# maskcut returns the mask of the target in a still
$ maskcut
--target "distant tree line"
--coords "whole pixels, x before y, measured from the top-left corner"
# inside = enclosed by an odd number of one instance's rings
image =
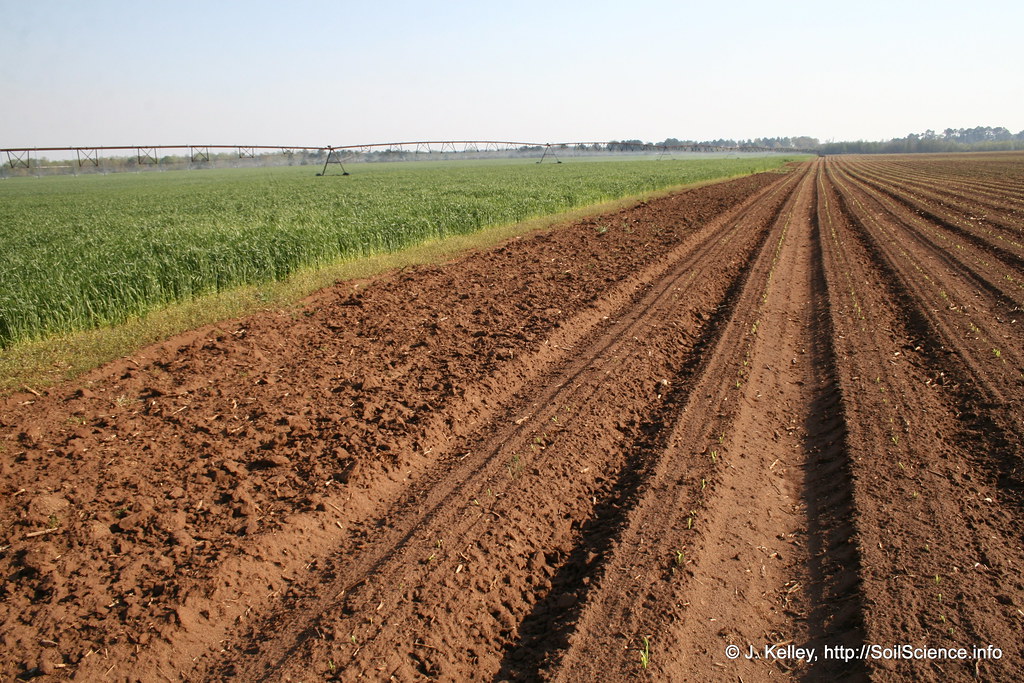
[[[820,143],[817,138],[805,136],[744,139],[719,139],[699,141],[668,138],[660,142],[644,142],[640,140],[613,141],[606,146],[609,151],[627,151],[643,146],[655,147],[704,146],[738,148],[797,149],[817,152],[821,154],[924,153],[941,153],[983,151],[1024,151],[1024,131],[1015,134],[1003,127],[978,126],[973,128],[948,128],[940,133],[931,130],[885,141],[849,141]]]
[[[815,138],[806,136],[799,136],[795,137],[783,137],[740,139],[720,139],[703,141],[681,140],[674,138],[668,138],[661,142],[653,143],[657,146],[690,146],[694,145],[718,147],[776,149],[804,149],[809,150],[816,149],[819,145],[819,140]]]
[[[819,150],[822,154],[875,153],[940,153],[982,151],[1017,151],[1024,150],[1024,131],[1014,134],[1004,127],[979,127],[974,128],[946,129],[941,133],[937,133],[933,130],[926,130],[923,134],[912,133],[902,138],[897,138],[886,141],[866,141],[828,142],[821,145]]]
[[[720,139],[699,141],[687,139],[668,138],[659,142],[645,142],[638,139],[611,141],[606,146],[594,145],[608,151],[628,151],[635,150],[641,147],[655,148],[692,147],[720,147],[742,149],[746,148],[755,149],[798,149],[812,151],[817,150],[820,144],[818,139],[805,136],[785,137],[742,139]]]

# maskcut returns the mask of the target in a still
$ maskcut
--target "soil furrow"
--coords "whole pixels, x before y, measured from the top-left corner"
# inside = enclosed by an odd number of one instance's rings
[[[750,369],[739,392],[738,409],[723,441],[726,467],[707,514],[708,542],[695,556],[690,588],[681,595],[689,604],[674,636],[679,645],[670,659],[678,671],[686,671],[696,661],[711,661],[727,675],[756,680],[769,677],[835,679],[842,676],[856,677],[861,667],[823,658],[822,646],[860,645],[859,602],[855,589],[857,557],[839,517],[851,499],[842,443],[843,422],[839,399],[830,374],[829,346],[820,342],[826,292],[814,261],[819,249],[814,231],[816,178],[809,174],[800,200],[790,209],[770,276],[745,318],[754,321],[746,335],[742,364]],[[765,646],[782,643],[812,648],[820,655],[817,661],[765,657]],[[728,661],[723,650],[729,644],[740,646],[740,660]]]
[[[908,162],[906,158],[892,157],[891,165],[911,178],[920,177],[932,182],[939,178],[943,183],[956,185],[964,195],[968,195],[980,191],[984,192],[988,191],[1001,196],[1004,201],[1019,203],[1024,184],[1021,180],[1021,163],[1019,155],[996,154],[992,155],[972,155],[970,159],[958,160],[952,163],[950,158],[933,158],[925,157]]]
[[[972,206],[1007,214],[1012,214],[1024,208],[1024,201],[1005,191],[986,191],[982,185],[967,183],[961,179],[955,180],[943,175],[912,174],[895,167],[890,163],[864,163],[857,162],[856,166],[877,178],[905,186],[915,193],[920,192],[962,206]]]
[[[901,182],[897,179],[862,173],[858,167],[851,170],[851,176],[863,183],[867,184],[921,216],[963,238],[970,240],[975,247],[989,252],[998,258],[1019,269],[1024,262],[1020,255],[1024,252],[1024,245],[1019,241],[1020,229],[1013,221],[1010,215],[983,209],[979,211],[979,207],[965,208],[962,201],[956,201],[957,195],[952,193],[944,197],[936,193],[919,190],[910,191],[908,184]]]
[[[1016,301],[971,268],[921,235],[911,226],[898,219],[877,197],[858,185],[842,182],[842,191],[848,205],[889,265],[899,276],[904,286],[920,303],[922,313],[947,348],[958,350],[991,402],[1009,405],[1020,394],[1020,378],[1004,372],[1005,364],[1024,371],[1024,350],[1015,329],[1018,325],[1013,315],[1017,305]],[[886,222],[885,213],[893,219]],[[915,243],[921,248],[913,249]]]
[[[886,224],[902,227],[923,245],[952,272],[958,273],[962,278],[973,282],[976,287],[984,289],[1005,308],[1011,310],[1021,307],[1024,300],[1024,282],[1018,282],[1014,275],[1021,271],[1024,260],[1012,252],[984,240],[941,217],[901,199],[898,193],[849,172],[846,176],[869,197],[874,206],[889,214],[891,219]],[[994,264],[988,256],[994,256],[999,262]]]
[[[735,283],[727,304],[720,307],[709,333],[702,336],[702,351],[692,359],[698,368],[692,376],[676,378],[666,390],[672,411],[655,413],[646,417],[639,430],[645,434],[644,450],[653,454],[647,465],[647,480],[639,491],[637,504],[618,515],[623,526],[621,535],[600,548],[587,544],[590,554],[600,557],[600,571],[583,578],[591,587],[580,619],[569,621],[573,629],[566,638],[559,637],[552,644],[541,630],[508,654],[503,673],[516,678],[558,677],[573,669],[562,661],[588,661],[588,654],[574,651],[574,643],[580,640],[589,644],[593,642],[595,625],[601,628],[613,618],[607,611],[616,611],[615,617],[622,617],[622,603],[609,607],[608,603],[623,598],[636,607],[642,593],[635,590],[620,592],[619,572],[624,570],[621,549],[646,545],[638,536],[655,535],[666,554],[655,561],[655,566],[664,565],[672,569],[670,557],[680,564],[679,558],[688,552],[688,539],[674,544],[665,542],[664,519],[652,520],[652,501],[656,499],[658,508],[668,508],[675,522],[680,511],[699,507],[700,494],[713,475],[713,460],[706,458],[677,460],[672,456],[679,438],[677,420],[690,420],[694,406],[703,402],[702,395],[708,383],[707,375],[719,372],[715,359],[721,355],[721,335],[735,316],[734,301],[749,290],[748,277]],[[710,433],[715,420],[709,420],[703,425]],[[587,673],[572,672],[573,676],[587,677]],[[686,531],[693,531],[691,518]],[[690,489],[698,481],[705,485]],[[758,263],[766,258],[762,251]]]
[[[730,661],[724,656],[725,645],[762,646],[784,641],[787,636],[817,644],[827,636],[830,644],[857,640],[855,574],[824,558],[844,536],[835,516],[848,502],[832,477],[842,472],[841,421],[835,393],[818,373],[822,360],[810,342],[811,328],[821,324],[812,304],[820,283],[808,268],[815,249],[809,231],[815,181],[810,173],[775,223],[771,245],[761,256],[673,432],[670,447],[608,564],[620,571],[606,573],[555,673],[557,680],[590,680],[605,676],[618,680],[643,672],[674,680],[705,680],[710,662],[717,662],[723,676],[795,673],[786,663]],[[679,467],[690,461],[702,463],[707,476],[680,476]],[[855,607],[837,620],[827,601],[833,598]],[[845,668],[823,660],[810,668],[822,675]],[[729,585],[733,596],[714,590]],[[812,509],[817,514],[813,523],[806,517]]]
[[[635,476],[643,477],[642,449],[630,441],[631,423],[663,402],[664,387],[680,372],[671,366],[685,359],[715,309],[721,306],[722,286],[746,271],[748,255],[764,237],[752,209],[723,221],[667,273],[592,340],[578,345],[567,363],[536,383],[541,392],[519,397],[505,417],[487,425],[456,448],[466,459],[439,477],[428,477],[417,494],[382,516],[373,549],[388,549],[384,556],[362,548],[355,563],[328,562],[329,584],[304,586],[304,593],[339,597],[287,604],[287,612],[301,616],[298,624],[283,627],[276,617],[269,617],[278,646],[240,669],[230,662],[216,665],[222,671],[256,678],[297,672],[315,659],[329,673],[328,661],[340,672],[372,671],[377,663],[400,672],[474,678],[485,675],[495,655],[484,646],[467,649],[456,644],[495,642],[517,637],[519,616],[529,605],[581,599],[567,578],[575,561],[573,548],[586,521],[627,503]],[[472,616],[463,615],[457,623],[431,623],[429,647],[420,647],[408,634],[424,632],[423,613],[446,613],[445,604],[460,599],[464,580],[485,593]],[[560,503],[549,510],[523,510],[520,492],[553,485],[563,494]],[[373,621],[385,599],[381,586],[408,586],[401,597],[386,600],[387,624]],[[697,334],[658,321],[695,321]],[[456,578],[441,583],[432,578],[447,571]],[[692,296],[683,307],[677,302],[683,290]],[[355,640],[339,642],[339,633],[351,633]],[[455,538],[458,552],[443,548]],[[535,576],[541,564],[551,576]],[[396,646],[408,655],[393,657]],[[628,378],[626,386],[609,379]],[[614,518],[601,520],[614,529]],[[316,640],[314,633],[332,634]],[[341,548],[338,558],[351,553]]]
[[[877,660],[869,663],[874,679],[965,680],[983,672],[1020,670],[1021,658],[1013,645],[1014,610],[995,598],[1022,560],[1022,547],[1012,528],[1014,501],[999,494],[998,452],[1007,450],[1005,440],[991,430],[983,430],[963,411],[970,400],[966,385],[958,383],[962,368],[949,364],[949,355],[927,342],[934,333],[885,261],[846,211],[831,210],[823,224],[826,272],[834,295],[832,314],[840,383],[846,407],[850,460],[855,481],[858,539],[862,557],[862,593],[865,597],[866,640],[870,643],[910,642],[952,647],[994,644],[1013,652],[1012,661],[908,662]],[[823,197],[833,208],[840,209],[842,184],[823,184]],[[1012,594],[1019,590],[1020,580],[1010,580]],[[988,541],[999,538],[997,557]]]
[[[919,254],[908,252],[899,240],[880,239],[879,233],[895,229],[891,226],[883,228],[871,214],[866,212],[841,181],[835,180],[841,204],[860,227],[857,238],[864,242],[886,274],[888,285],[900,301],[902,316],[914,326],[917,340],[910,348],[922,347],[942,357],[943,362],[934,364],[936,378],[940,377],[960,386],[962,420],[987,437],[992,446],[988,463],[1001,487],[1018,506],[1022,499],[1021,444],[1024,440],[1024,424],[1019,417],[1019,387],[1024,376],[1022,370],[1006,372],[1009,361],[992,352],[996,344],[1008,347],[1007,357],[1022,357],[1021,350],[1006,333],[991,328],[995,323],[1015,325],[1012,318],[978,315],[978,297],[958,290],[958,281],[935,271],[929,278],[917,277],[927,270]],[[962,303],[972,300],[976,303],[969,306]]]
[[[946,175],[927,174],[910,172],[891,163],[875,163],[864,161],[858,161],[853,164],[877,178],[904,186],[916,193],[920,193],[961,206],[973,206],[982,209],[981,213],[992,210],[1003,213],[1011,214],[1024,208],[1024,200],[1018,199],[1014,193],[1006,188],[998,190],[988,190],[984,184],[966,182],[962,179],[953,179]],[[1007,225],[1019,231],[1019,226]]]

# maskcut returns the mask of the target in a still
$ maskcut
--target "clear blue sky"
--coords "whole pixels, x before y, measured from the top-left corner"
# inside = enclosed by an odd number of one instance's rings
[[[1024,130],[1024,4],[1018,0],[961,2],[845,1],[841,3],[727,0],[712,2],[620,0],[484,2],[326,1],[56,1],[0,0],[0,146],[208,144],[337,145],[422,139],[500,139],[532,141],[704,139],[808,135],[822,139],[886,139],[931,128],[993,126]]]

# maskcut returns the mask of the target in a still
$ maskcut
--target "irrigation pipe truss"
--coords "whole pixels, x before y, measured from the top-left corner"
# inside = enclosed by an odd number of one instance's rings
[[[139,164],[159,165],[160,150],[186,150],[191,162],[209,162],[210,150],[234,150],[240,158],[254,158],[258,154],[279,152],[283,154],[327,152],[324,171],[330,163],[342,163],[347,155],[376,152],[411,153],[452,153],[518,151],[543,151],[541,162],[550,154],[557,161],[557,150],[596,150],[630,152],[635,151],[670,153],[675,152],[746,152],[817,153],[810,150],[745,146],[737,147],[697,144],[661,145],[613,141],[548,143],[481,140],[455,140],[451,141],[413,141],[332,146],[220,145],[151,145],[0,148],[11,168],[31,168],[33,155],[49,152],[74,152],[79,167],[87,165],[100,166],[100,152],[131,152]]]

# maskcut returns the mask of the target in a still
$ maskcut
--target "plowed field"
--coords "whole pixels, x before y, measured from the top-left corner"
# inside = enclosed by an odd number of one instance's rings
[[[0,414],[3,677],[117,681],[516,680],[1024,680],[1024,552],[1021,517],[1024,446],[1024,155],[966,155],[950,157],[839,157],[696,189],[507,243],[498,249],[322,291],[296,307],[200,329],[99,369],[72,385],[10,396]]]

